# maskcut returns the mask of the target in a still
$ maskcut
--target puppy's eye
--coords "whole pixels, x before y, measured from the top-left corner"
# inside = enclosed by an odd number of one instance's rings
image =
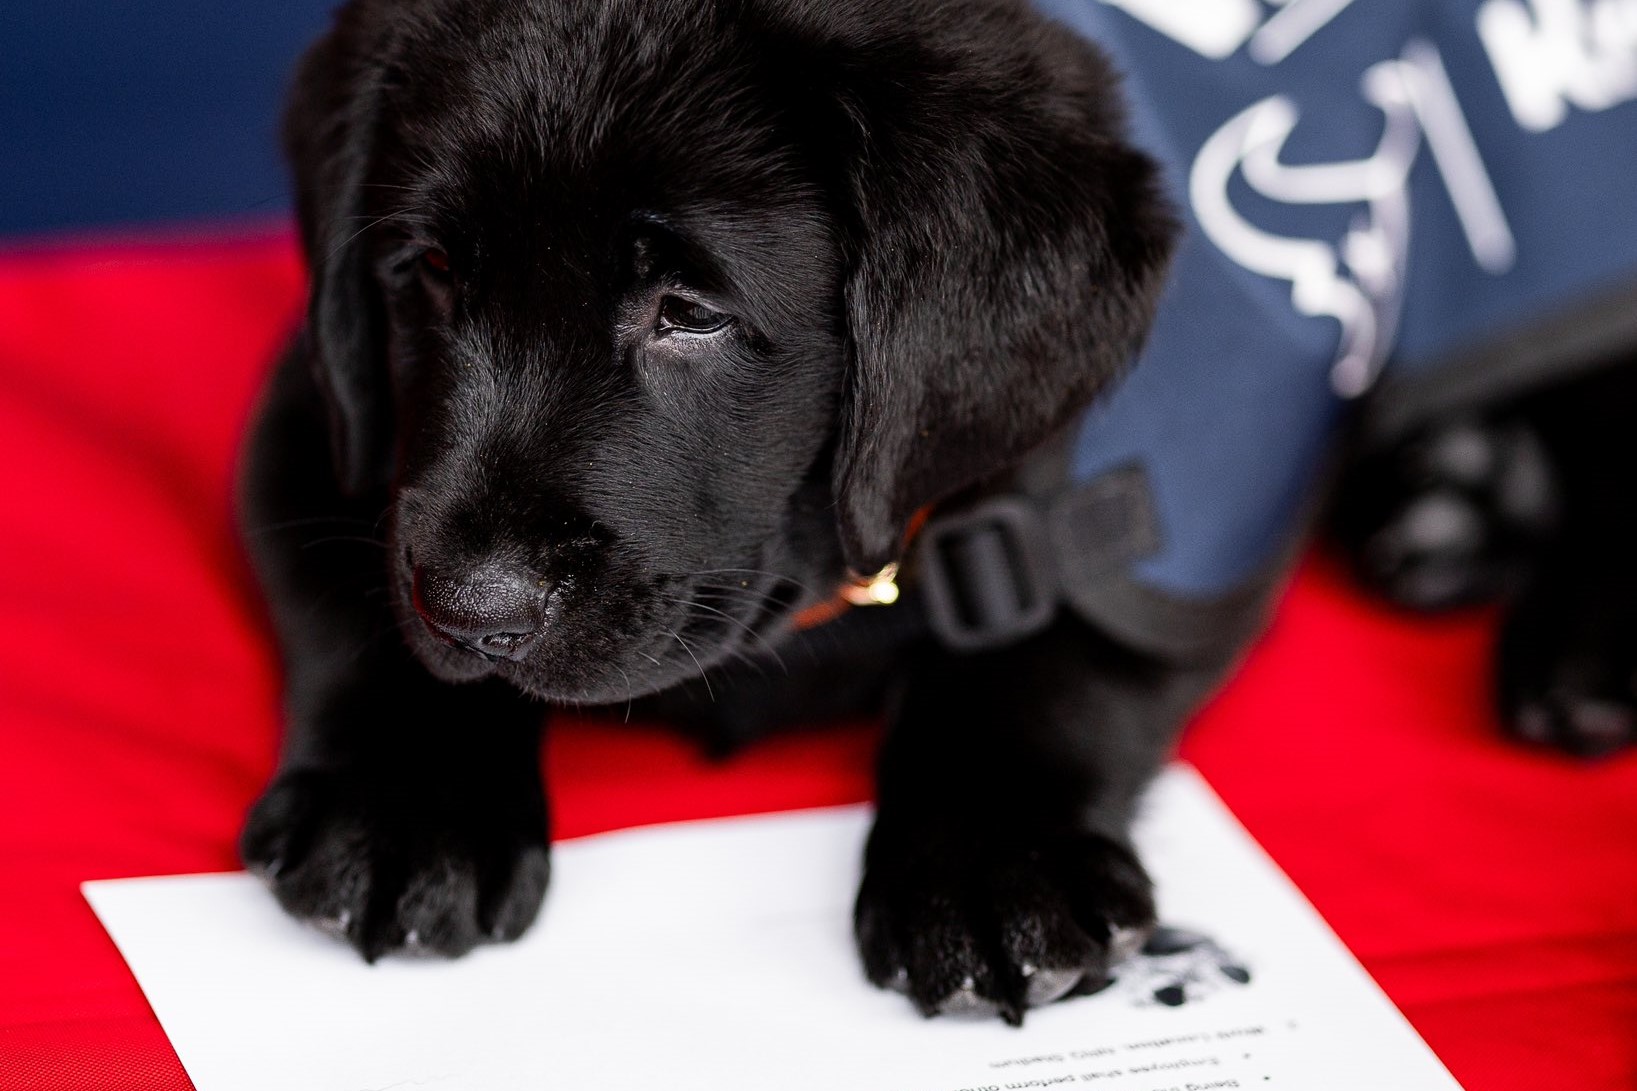
[[[675,333],[693,335],[709,335],[724,329],[733,322],[732,316],[715,310],[699,302],[675,296],[666,296],[661,302],[655,323],[655,331],[660,334]]]
[[[451,268],[448,253],[438,248],[429,248],[423,252],[420,258],[420,266],[422,271],[430,277],[440,280],[448,280],[451,275]]]

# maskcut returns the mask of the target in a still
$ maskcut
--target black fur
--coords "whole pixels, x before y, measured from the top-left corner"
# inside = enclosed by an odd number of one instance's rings
[[[1601,757],[1637,743],[1637,513],[1637,359],[1612,359],[1596,370],[1490,404],[1437,415],[1392,443],[1363,445],[1341,482],[1333,528],[1364,582],[1397,603],[1419,610],[1434,610],[1500,599],[1505,603],[1495,669],[1497,708],[1507,729],[1520,739],[1584,757]]]
[[[1003,482],[1128,364],[1147,329],[1175,231],[1149,161],[1126,144],[1116,83],[1103,58],[1074,35],[1005,0],[354,0],[301,66],[286,128],[313,286],[308,322],[274,377],[246,463],[243,519],[286,659],[288,738],[278,778],[249,817],[242,852],[292,914],[330,924],[369,957],[407,946],[454,954],[527,927],[546,888],[546,813],[535,753],[545,703],[606,704],[700,688],[735,714],[733,660],[779,647],[796,612],[825,598],[846,576],[896,559],[913,512]],[[862,664],[850,696],[893,709],[857,924],[871,979],[904,988],[927,1013],[981,1007],[1019,1020],[1025,1007],[1102,981],[1112,952],[1152,925],[1148,880],[1126,841],[1131,809],[1188,708],[1206,692],[1235,649],[1189,664],[1160,663],[1068,619],[1017,647],[961,659],[921,645]]]

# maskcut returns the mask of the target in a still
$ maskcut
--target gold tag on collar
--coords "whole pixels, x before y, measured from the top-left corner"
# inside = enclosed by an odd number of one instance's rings
[[[841,589],[840,596],[853,606],[891,605],[899,599],[900,590],[896,582],[899,566],[896,562],[886,566],[872,576],[856,578]]]

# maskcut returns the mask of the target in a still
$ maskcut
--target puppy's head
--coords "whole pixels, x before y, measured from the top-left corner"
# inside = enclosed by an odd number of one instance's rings
[[[302,65],[286,128],[312,276],[308,344],[331,410],[336,470],[350,491],[385,490],[391,501],[394,594],[417,654],[448,680],[494,674],[555,700],[603,702],[667,687],[768,638],[793,611],[826,596],[847,571],[871,572],[894,559],[915,511],[1013,464],[1083,406],[1134,354],[1149,320],[1173,233],[1149,162],[1124,142],[1115,87],[1103,60],[1071,35],[1007,3],[797,0],[522,0],[474,2],[354,0]]]

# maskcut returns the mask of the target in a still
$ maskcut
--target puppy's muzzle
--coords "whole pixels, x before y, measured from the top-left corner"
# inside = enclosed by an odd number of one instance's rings
[[[493,661],[522,659],[537,640],[547,624],[547,606],[551,589],[550,581],[540,574],[524,568],[491,562],[461,573],[446,573],[417,565],[413,575],[413,603],[418,614],[434,635],[447,642]]]

